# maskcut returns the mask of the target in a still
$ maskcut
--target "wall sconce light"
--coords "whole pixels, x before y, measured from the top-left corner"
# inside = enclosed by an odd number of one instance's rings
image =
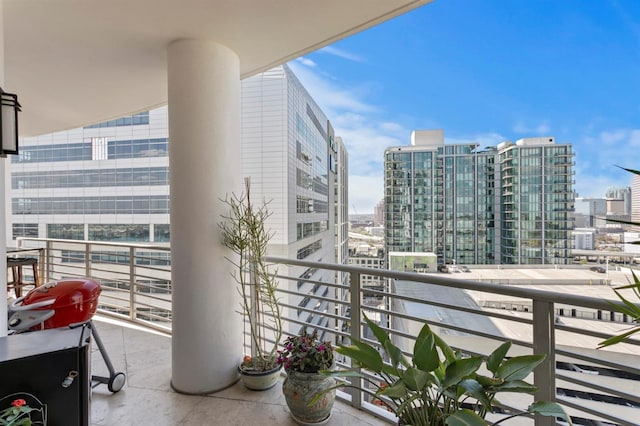
[[[5,92],[0,86],[0,156],[4,157],[8,154],[18,154],[18,112],[22,109],[17,99],[17,95]]]

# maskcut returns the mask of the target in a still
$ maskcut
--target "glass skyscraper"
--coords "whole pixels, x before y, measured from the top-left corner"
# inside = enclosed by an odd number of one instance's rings
[[[389,148],[385,152],[385,180],[386,246],[387,252],[432,252],[437,255],[439,263],[476,264],[523,264],[566,263],[570,257],[570,234],[573,218],[572,161],[573,155],[570,145],[555,145],[552,138],[531,138],[484,149],[475,144],[445,145],[442,130],[414,131],[411,146]]]
[[[505,142],[498,146],[501,176],[501,264],[566,264],[571,257],[571,232],[574,218],[573,163],[574,154],[570,144],[556,145],[551,137],[522,139],[515,143]]]

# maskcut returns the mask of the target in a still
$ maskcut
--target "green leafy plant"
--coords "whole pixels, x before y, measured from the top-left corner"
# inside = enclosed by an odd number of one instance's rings
[[[529,355],[506,358],[512,342],[505,342],[487,357],[465,355],[452,349],[425,324],[416,339],[411,360],[407,359],[401,350],[391,342],[389,335],[365,315],[364,319],[379,343],[389,362],[384,362],[383,357],[376,348],[362,341],[354,340],[351,345],[337,347],[337,352],[351,358],[355,365],[354,369],[321,372],[327,375],[341,377],[358,377],[363,379],[364,386],[354,386],[348,382],[343,382],[332,388],[355,387],[368,394],[385,406],[397,416],[403,424],[418,426],[435,425],[464,426],[486,425],[485,416],[493,412],[498,403],[495,395],[501,392],[511,392],[532,394],[537,389],[524,380],[544,359],[545,355]],[[562,418],[571,423],[570,419],[559,405],[553,402],[535,402],[525,411],[511,414],[495,424],[527,412]],[[373,380],[358,370],[359,366],[376,374],[379,380]],[[491,375],[484,375],[478,372],[483,365]]]
[[[310,335],[305,331],[297,336],[289,336],[283,343],[284,349],[279,352],[278,363],[284,366],[286,372],[294,371],[306,373],[316,373],[322,370],[329,369],[333,363],[333,349],[332,344],[328,341],[319,341],[316,330]]]
[[[614,291],[618,297],[623,302],[623,306],[612,304],[614,309],[632,318],[635,323],[640,323],[640,307],[635,304],[621,294],[620,290],[628,289],[632,289],[639,301],[640,299],[640,280],[636,274],[632,270],[633,283],[631,284],[614,288]],[[601,348],[613,345],[624,341],[634,334],[640,332],[640,325],[631,328],[618,335],[609,338],[599,343],[598,348]]]
[[[623,305],[612,304],[613,309],[629,316],[635,323],[640,324],[640,306],[639,306],[623,296],[620,290],[631,289],[640,301],[640,280],[632,269],[632,276],[633,282],[627,285],[617,287],[613,289],[619,299],[622,301]],[[598,349],[623,342],[636,333],[640,332],[640,325],[631,328],[618,335],[609,338],[599,343]],[[608,221],[636,226],[640,226],[640,223],[636,222],[608,219]],[[622,169],[633,174],[640,175],[640,171],[626,168]],[[636,241],[631,244],[640,244],[640,241]]]
[[[276,294],[278,284],[276,270],[270,270],[268,264],[263,259],[267,252],[267,246],[273,235],[266,227],[266,222],[269,216],[268,203],[264,202],[257,208],[250,200],[250,181],[245,177],[245,192],[240,195],[233,194],[222,201],[229,207],[229,213],[219,224],[222,236],[222,243],[236,255],[232,258],[227,258],[235,267],[233,277],[236,282],[241,299],[241,313],[246,316],[249,325],[253,351],[252,356],[245,356],[240,367],[244,370],[261,371],[268,371],[278,366],[277,348],[283,332],[280,304]]]

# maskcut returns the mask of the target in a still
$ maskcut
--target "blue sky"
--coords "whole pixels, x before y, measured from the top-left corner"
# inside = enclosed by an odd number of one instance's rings
[[[476,142],[486,146],[533,136],[556,136],[556,143],[572,143],[576,154],[575,188],[580,196],[603,197],[608,187],[630,185],[631,175],[614,167],[640,168],[640,0],[437,0],[414,11],[291,62],[290,66],[332,122],[337,134],[342,136],[349,152],[350,184],[350,213],[370,213],[383,195],[383,155],[385,147],[409,144],[410,132],[415,129],[444,129],[446,143]]]

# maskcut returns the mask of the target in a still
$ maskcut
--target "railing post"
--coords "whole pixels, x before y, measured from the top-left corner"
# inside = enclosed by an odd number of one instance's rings
[[[87,243],[85,245],[85,276],[90,278],[91,274],[91,244]]]
[[[42,263],[40,273],[41,271],[41,279],[43,283],[49,282],[52,271],[51,272],[52,266],[52,259],[53,261],[52,252],[52,241],[47,241],[45,245],[46,248],[44,253],[42,255]]]
[[[130,318],[132,321],[135,320],[137,311],[135,305],[135,284],[136,280],[135,277],[136,273],[135,260],[135,248],[130,246],[129,253],[129,268],[130,272],[129,287],[130,287],[129,292],[130,314]]]
[[[361,323],[360,319],[361,311],[361,294],[360,287],[361,275],[358,273],[350,272],[350,321],[351,325],[350,330],[350,336],[352,340],[361,340]],[[353,386],[354,386],[352,396],[352,405],[357,408],[360,408],[362,403],[362,394],[359,389],[362,387],[362,379],[358,377],[351,377],[350,380]]]
[[[555,358],[555,327],[554,304],[551,302],[546,302],[533,300],[533,348],[534,354],[545,354],[546,358],[534,371],[534,384],[538,389],[534,395],[536,401],[545,401],[552,402],[556,401],[555,370],[556,361]],[[552,417],[546,416],[536,415],[535,422],[535,426],[552,426],[556,424],[556,419]]]

